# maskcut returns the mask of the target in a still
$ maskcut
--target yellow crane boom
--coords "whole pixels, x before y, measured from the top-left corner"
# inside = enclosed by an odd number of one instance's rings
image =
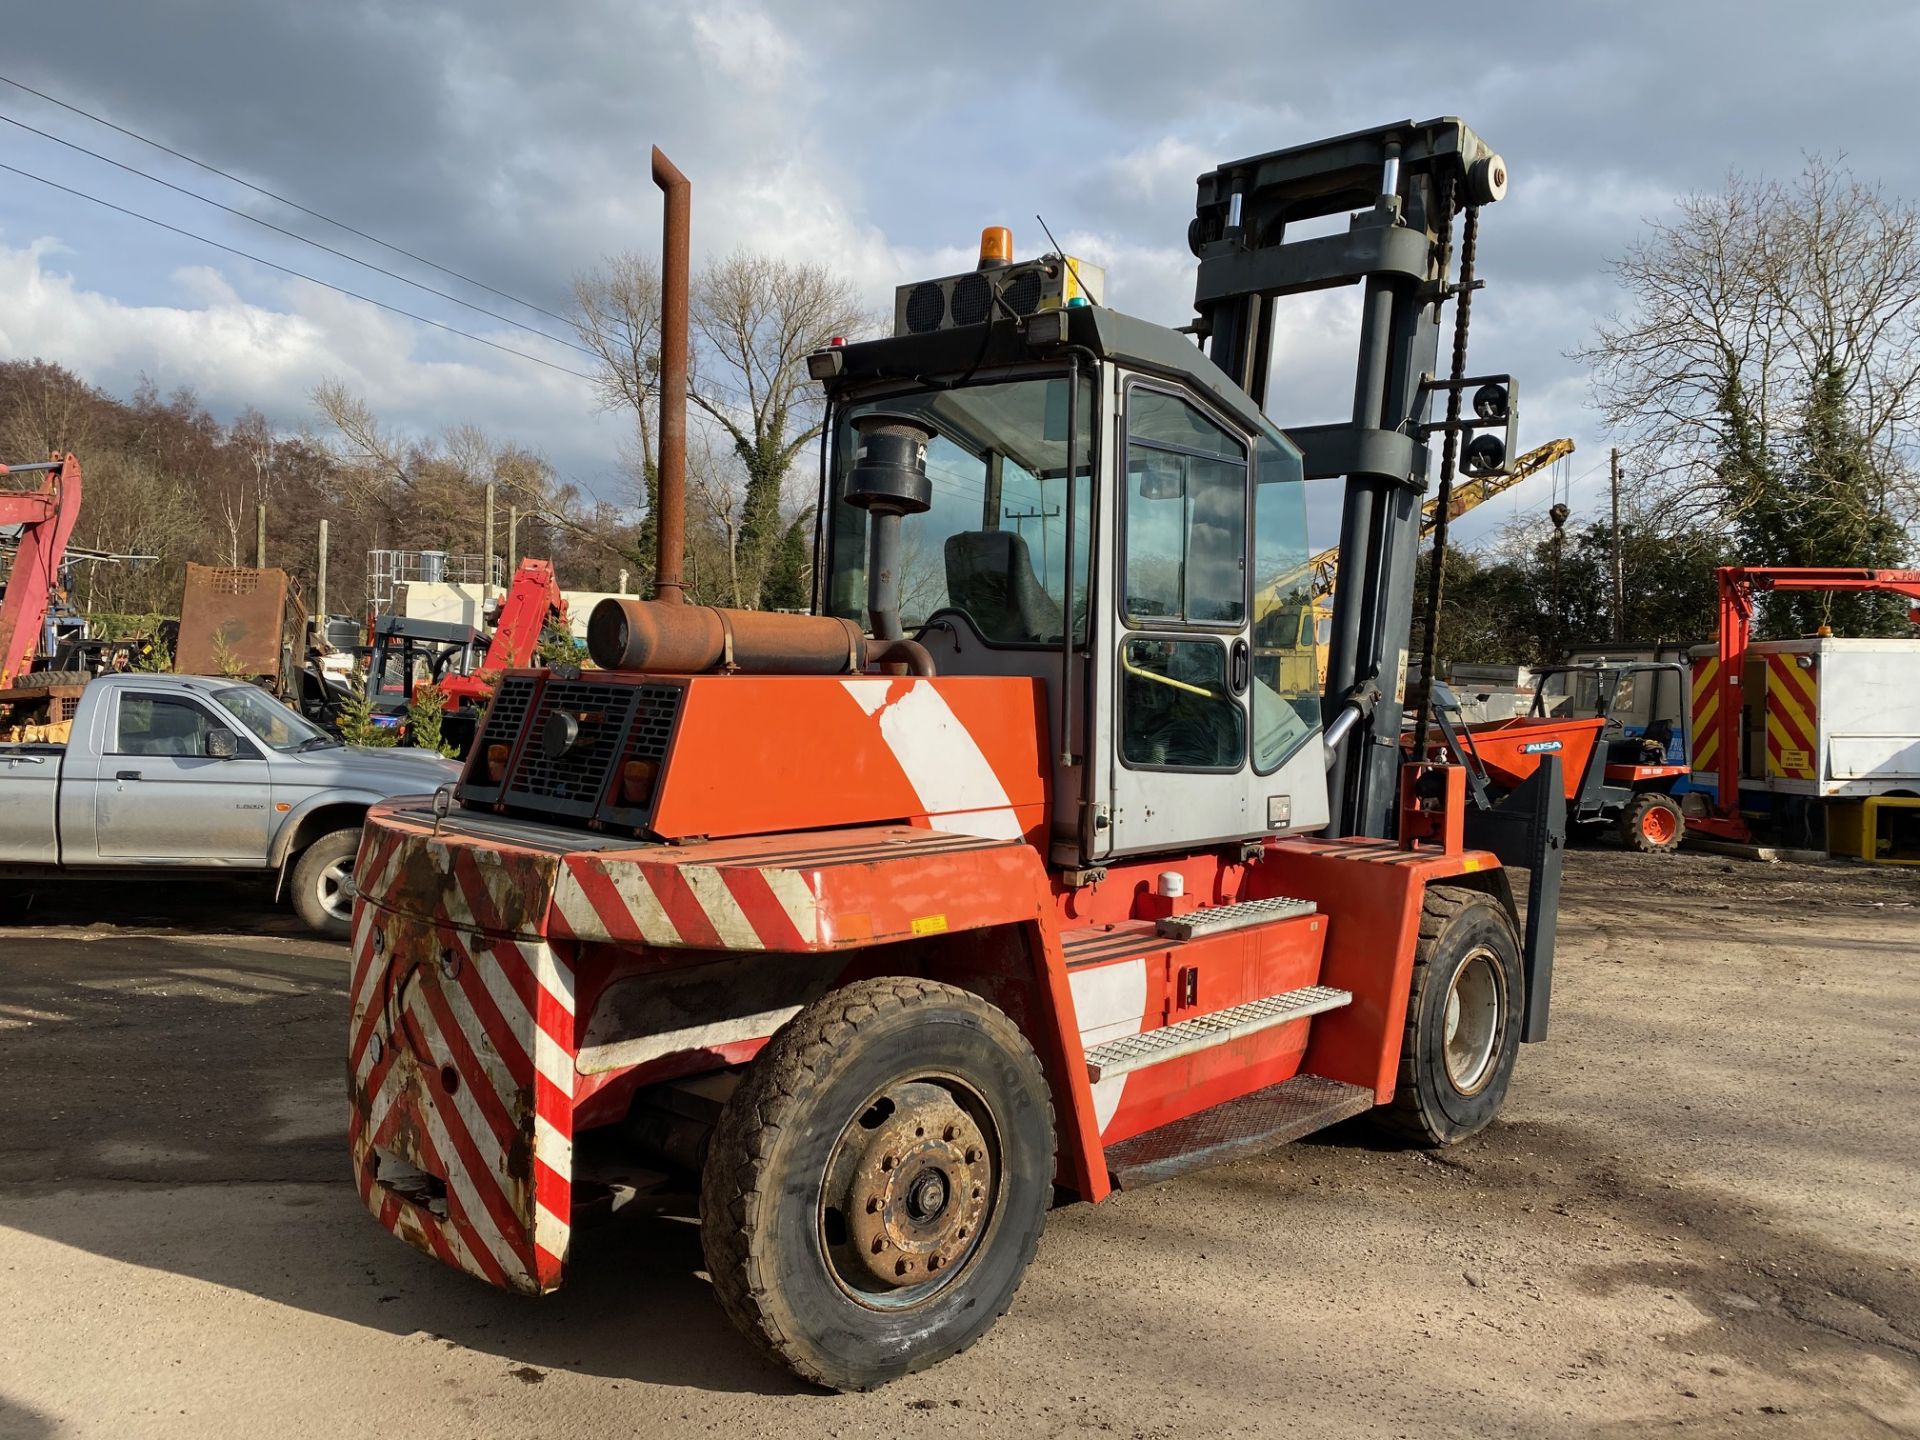
[[[1456,518],[1573,453],[1575,449],[1574,441],[1565,437],[1552,440],[1521,455],[1508,470],[1490,475],[1464,478],[1452,491],[1449,518]],[[1337,587],[1339,548],[1333,547],[1315,554],[1308,563],[1312,573],[1312,595],[1317,598],[1332,595]],[[1423,539],[1433,531],[1438,521],[1438,497],[1424,502],[1420,533]]]

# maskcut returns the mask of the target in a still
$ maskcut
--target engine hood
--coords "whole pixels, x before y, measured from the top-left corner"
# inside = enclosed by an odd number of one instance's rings
[[[313,784],[370,790],[384,796],[432,791],[458,777],[460,766],[429,751],[410,748],[375,748],[344,746],[282,757],[299,765],[301,778]]]

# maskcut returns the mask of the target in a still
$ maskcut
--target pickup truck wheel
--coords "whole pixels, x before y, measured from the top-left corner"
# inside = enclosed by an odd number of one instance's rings
[[[326,938],[343,939],[349,934],[353,904],[352,867],[362,837],[360,826],[328,832],[308,847],[298,859],[292,874],[292,903],[299,916],[314,932]]]
[[[708,1150],[700,1196],[703,1247],[715,1292],[730,1318],[762,1352],[805,1380],[837,1390],[865,1390],[933,1364],[971,1345],[1005,1312],[1038,1243],[1052,1191],[1055,1157],[1050,1091],[1034,1052],[1012,1020],[976,994],[904,976],[863,981],[833,992],[800,1012],[763,1048],[730,1098]]]
[[[1401,1141],[1430,1148],[1454,1144],[1490,1124],[1501,1108],[1517,1054],[1524,1003],[1524,979],[1519,938],[1505,909],[1487,894],[1457,886],[1432,886],[1426,891],[1420,921],[1395,1097],[1375,1115],[1375,1125]]]

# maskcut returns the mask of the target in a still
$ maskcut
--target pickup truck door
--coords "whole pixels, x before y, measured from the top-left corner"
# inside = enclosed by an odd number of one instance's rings
[[[190,863],[265,866],[273,816],[269,764],[259,748],[237,723],[221,715],[195,696],[126,689],[114,695],[115,713],[108,719],[95,789],[96,860],[100,863]],[[238,736],[238,753],[229,759],[208,756],[207,735],[218,728]],[[85,863],[83,857],[69,851],[68,863]]]
[[[0,862],[23,864],[52,864],[57,860],[55,810],[62,756],[58,747],[22,746],[0,750]]]

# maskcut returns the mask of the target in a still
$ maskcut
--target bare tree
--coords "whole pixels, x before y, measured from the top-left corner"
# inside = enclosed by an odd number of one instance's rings
[[[697,280],[693,302],[693,324],[702,341],[691,399],[727,434],[746,475],[739,543],[743,558],[741,592],[749,605],[786,606],[805,602],[801,595],[770,592],[765,581],[785,528],[783,485],[796,457],[819,435],[822,416],[817,387],[806,372],[806,355],[827,345],[833,337],[859,334],[868,325],[852,286],[820,265],[737,251],[707,268]]]
[[[630,411],[635,423],[640,476],[650,508],[657,466],[656,411],[659,377],[660,320],[662,292],[659,265],[652,257],[626,252],[609,257],[600,269],[575,278],[573,324],[581,342],[597,356],[596,385],[603,409]]]
[[[1835,407],[1871,471],[1871,502],[1910,521],[1920,500],[1914,460],[1920,412],[1920,213],[1816,155],[1791,184],[1731,176],[1723,193],[1682,197],[1677,218],[1656,223],[1612,267],[1632,306],[1599,325],[1592,345],[1577,355],[1593,367],[1593,388],[1610,424],[1628,441],[1644,508],[1676,521],[1735,521],[1771,501],[1773,478],[1792,465],[1803,471],[1810,411]],[[1808,505],[1852,505],[1852,497],[1822,496],[1815,485],[1803,499]]]
[[[855,336],[869,327],[853,288],[823,267],[739,251],[708,266],[694,282],[691,402],[738,464],[737,472],[714,453],[690,462],[689,490],[712,535],[690,534],[690,551],[699,550],[705,574],[723,573],[727,602],[747,607],[803,604],[802,581],[776,562],[789,525],[783,488],[796,458],[819,434],[822,410],[804,358],[837,336]],[[596,356],[601,403],[632,413],[638,450],[628,463],[647,502],[649,537],[657,476],[660,274],[653,259],[629,253],[614,256],[575,282],[574,328]]]
[[[365,401],[336,380],[326,380],[312,391],[315,405],[341,438],[336,453],[349,505],[385,514],[392,523],[404,518],[416,537],[430,533],[449,545],[462,535],[477,535],[476,501],[483,486],[492,482],[535,521],[632,565],[639,557],[620,531],[611,528],[601,507],[583,505],[575,488],[560,484],[546,461],[517,444],[496,442],[475,425],[454,426],[437,439],[408,443],[386,433]]]

